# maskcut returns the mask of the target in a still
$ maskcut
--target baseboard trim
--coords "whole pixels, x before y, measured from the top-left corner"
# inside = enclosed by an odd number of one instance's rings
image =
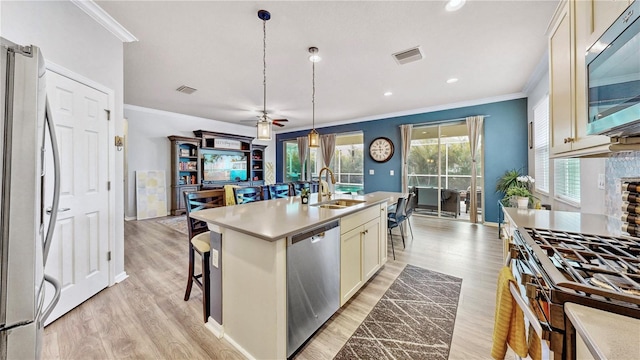
[[[224,337],[232,346],[248,359],[251,360],[256,360],[256,358],[245,349],[238,344],[235,340],[228,335],[225,334]]]
[[[136,221],[137,219],[137,217],[136,216],[128,217],[130,216],[125,216],[124,220],[127,221]]]
[[[119,283],[123,281],[128,278],[128,273],[127,275],[126,271],[123,271],[123,272],[117,275],[116,274],[115,280],[114,278],[115,283]]]
[[[209,330],[219,339],[223,338],[224,336],[224,327],[220,324],[216,322],[213,318],[209,317],[208,321],[205,325],[205,327]]]
[[[499,227],[499,224],[495,222],[484,222],[484,225],[494,227]]]

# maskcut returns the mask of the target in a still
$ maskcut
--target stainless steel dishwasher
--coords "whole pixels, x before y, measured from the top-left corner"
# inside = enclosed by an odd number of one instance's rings
[[[292,236],[287,239],[287,357],[289,357],[325,322],[339,309],[340,302],[340,230],[338,220]]]

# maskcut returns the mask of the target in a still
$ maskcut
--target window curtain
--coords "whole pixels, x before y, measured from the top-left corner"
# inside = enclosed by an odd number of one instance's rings
[[[410,151],[411,146],[412,126],[411,124],[400,125],[401,130],[402,148],[402,192],[408,192],[408,159]]]
[[[472,163],[471,174],[471,184],[469,193],[466,195],[469,199],[469,211],[471,223],[477,223],[477,187],[476,183],[477,161],[477,156],[479,141],[483,126],[483,122],[484,116],[478,115],[480,116],[471,116],[466,118],[466,122],[468,131]]]
[[[309,151],[309,146],[308,136],[302,137],[297,137],[298,152],[301,168],[300,166],[301,176],[300,180],[307,180],[307,172],[305,166],[307,158]]]
[[[334,155],[335,151],[336,138],[336,134],[329,134],[325,135],[320,135],[320,146],[324,164],[324,166],[328,167]]]

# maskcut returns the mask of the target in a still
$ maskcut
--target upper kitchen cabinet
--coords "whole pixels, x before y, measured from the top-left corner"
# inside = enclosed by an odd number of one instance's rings
[[[570,0],[562,3],[558,10],[550,35],[549,45],[550,59],[550,124],[551,156],[556,157],[570,157],[585,156],[608,152],[609,138],[605,136],[587,135],[588,110],[585,54],[588,48],[613,22],[629,4],[628,0],[611,1],[579,0]]]

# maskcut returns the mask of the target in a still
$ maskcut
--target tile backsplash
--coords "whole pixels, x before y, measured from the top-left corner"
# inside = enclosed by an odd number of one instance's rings
[[[622,220],[621,222],[623,200],[622,202],[621,182],[621,178],[640,177],[640,151],[626,152],[615,153],[605,161],[606,184],[605,187],[605,204],[606,214],[610,216],[608,230],[613,234],[617,234],[621,233]]]

